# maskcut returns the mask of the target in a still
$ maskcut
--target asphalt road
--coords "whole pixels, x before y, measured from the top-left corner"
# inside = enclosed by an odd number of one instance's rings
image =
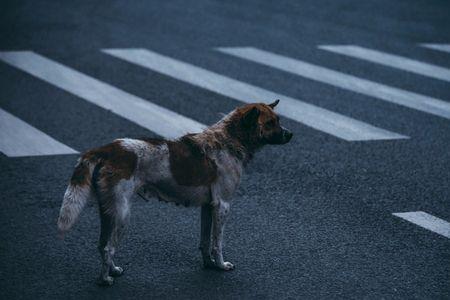
[[[425,299],[450,298],[450,239],[393,215],[393,213],[423,211],[450,223],[450,119],[302,76],[216,51],[216,47],[253,47],[407,91],[437,99],[447,105],[450,101],[450,83],[444,80],[319,49],[320,45],[357,45],[450,69],[450,53],[420,47],[420,43],[450,44],[450,6],[447,1],[330,1],[160,1],[3,1],[0,5],[0,51],[32,51],[77,71],[203,124],[213,124],[225,113],[242,104],[239,100],[106,54],[101,49],[118,48],[143,48],[287,97],[291,97],[409,138],[388,140],[348,141],[286,117],[281,118],[283,124],[294,132],[294,139],[288,145],[263,148],[249,166],[234,201],[225,237],[225,258],[237,266],[233,272],[203,270],[199,250],[199,210],[134,199],[130,229],[116,256],[125,273],[109,288],[98,288],[94,282],[99,272],[99,256],[96,249],[99,227],[97,208],[91,203],[64,241],[56,239],[56,220],[64,191],[78,154],[12,157],[0,153],[0,299],[170,298],[221,299],[280,298]],[[120,137],[158,136],[155,132],[125,118],[112,109],[105,109],[63,89],[0,61],[0,108],[71,148],[81,152]]]

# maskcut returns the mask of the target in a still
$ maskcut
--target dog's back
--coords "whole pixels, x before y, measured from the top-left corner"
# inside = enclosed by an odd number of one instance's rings
[[[87,201],[94,198],[98,201],[100,207],[111,213],[126,214],[129,204],[123,203],[117,207],[117,203],[123,202],[122,197],[130,198],[132,194],[143,186],[139,194],[145,198],[150,197],[187,206],[192,205],[199,205],[209,199],[208,185],[216,179],[216,165],[204,151],[200,145],[193,140],[192,133],[174,141],[158,139],[118,139],[111,143],[88,151],[82,155],[76,166],[64,196],[58,221],[58,228],[61,236],[72,227]]]

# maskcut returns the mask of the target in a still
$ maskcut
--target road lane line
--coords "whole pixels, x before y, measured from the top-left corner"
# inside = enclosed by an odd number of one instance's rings
[[[450,238],[450,223],[427,213],[422,211],[417,211],[415,212],[393,213],[393,215],[401,218],[424,228],[439,234],[448,238]]]
[[[450,103],[438,99],[392,87],[360,78],[309,63],[254,48],[248,47],[244,48],[218,48],[218,51],[285,71],[293,74],[355,92],[396,104],[449,119],[450,119]]]
[[[424,44],[420,44],[420,46],[427,48],[444,52],[450,53],[450,44],[434,44],[422,43]]]
[[[242,82],[172,58],[144,49],[104,49],[103,52],[118,58],[165,75],[214,92],[246,103],[259,102],[271,102],[278,98],[282,100],[281,105],[277,106],[277,112],[281,115],[302,123],[313,128],[348,141],[386,140],[391,139],[402,139],[408,137],[382,129],[319,107]]]
[[[348,56],[380,64],[386,66],[403,70],[429,77],[445,81],[450,82],[450,71],[449,69],[400,56],[386,53],[379,51],[354,45],[322,45],[317,48],[339,54]]]
[[[11,114],[0,108],[0,151],[9,157],[39,156],[44,155],[76,154],[78,152],[54,139],[48,135]]]
[[[73,94],[89,102],[108,110],[110,110],[116,114],[156,133],[167,138],[176,138],[187,132],[199,132],[206,126],[193,120],[126,92],[106,83],[84,74],[45,57],[30,51],[19,51],[17,52],[0,52],[0,59],[6,63]]]

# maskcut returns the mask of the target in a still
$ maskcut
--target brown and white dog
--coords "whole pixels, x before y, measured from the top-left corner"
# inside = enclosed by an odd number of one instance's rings
[[[58,221],[58,227],[61,237],[73,225],[88,199],[96,199],[99,205],[101,224],[101,233],[98,247],[102,260],[102,267],[98,283],[102,285],[112,285],[115,277],[123,274],[123,269],[115,265],[113,259],[116,248],[124,233],[130,214],[130,199],[135,192],[145,199],[154,198],[187,206],[201,206],[201,238],[200,245],[204,266],[226,270],[233,270],[233,264],[224,260],[222,253],[222,241],[224,225],[230,210],[231,199],[239,184],[244,167],[252,157],[256,150],[267,144],[286,144],[292,137],[292,133],[280,125],[278,117],[273,110],[280,100],[268,105],[259,103],[245,105],[234,110],[217,123],[200,133],[185,135],[176,140],[148,139],[118,139],[107,145],[85,152],[78,161],[63,200]]]

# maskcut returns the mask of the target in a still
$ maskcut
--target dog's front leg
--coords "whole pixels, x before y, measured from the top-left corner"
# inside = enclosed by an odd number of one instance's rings
[[[214,261],[215,267],[225,270],[230,270],[234,269],[234,265],[232,263],[224,261],[222,251],[223,232],[225,223],[229,214],[230,206],[231,205],[227,202],[216,198],[212,205],[212,232],[213,230],[212,239],[212,254]]]
[[[204,266],[206,268],[210,267],[214,267],[215,265],[214,261],[211,256],[211,238],[212,216],[212,207],[209,203],[201,206],[201,236],[199,249],[201,250]]]

